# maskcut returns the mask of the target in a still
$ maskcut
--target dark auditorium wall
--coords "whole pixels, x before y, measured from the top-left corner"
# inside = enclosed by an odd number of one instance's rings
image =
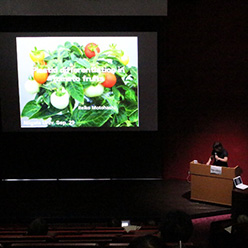
[[[229,152],[229,166],[241,165],[244,182],[248,184],[248,88],[247,84],[248,74],[248,24],[247,20],[248,6],[247,0],[217,0],[213,1],[195,0],[186,1],[180,0],[168,0],[168,17],[145,17],[150,26],[159,26],[158,43],[158,122],[159,130],[155,132],[112,132],[53,133],[15,133],[1,134],[8,142],[1,151],[1,177],[8,176],[32,177],[37,175],[42,178],[55,176],[85,178],[94,176],[99,177],[130,177],[134,175],[145,177],[162,175],[164,179],[175,178],[185,180],[188,174],[190,161],[196,159],[201,162],[206,162],[210,154],[213,141],[220,140]],[[131,216],[161,216],[161,203],[157,209],[153,200],[156,182],[124,181],[111,181],[64,182],[2,182],[0,193],[2,201],[0,208],[0,219],[17,221],[25,217],[43,216],[64,219],[83,217],[94,218],[108,217],[113,214],[127,218]],[[167,201],[165,189],[161,186],[160,197],[156,197],[160,204],[162,199]],[[141,22],[136,24],[140,27],[150,29]],[[43,22],[35,23],[33,27],[43,26]],[[105,152],[106,144],[114,148]],[[23,23],[18,22],[18,29],[23,28]],[[126,17],[130,26],[133,19]],[[158,182],[158,185],[163,185],[168,182]],[[70,22],[66,26],[71,32]],[[125,31],[124,23],[120,28]],[[139,17],[135,20],[145,20]]]
[[[128,177],[133,173],[146,177],[151,171],[156,171],[155,176],[161,173],[160,160],[163,165],[163,177],[185,179],[189,169],[189,162],[196,159],[205,163],[210,154],[212,143],[216,140],[220,140],[229,152],[229,166],[239,165],[243,168],[244,181],[248,182],[248,127],[248,102],[247,93],[248,63],[247,59],[248,41],[248,26],[247,22],[248,4],[246,0],[187,1],[177,0],[169,0],[168,5],[168,17],[157,17],[159,29],[158,70],[159,74],[158,91],[158,107],[159,131],[152,133],[145,132],[135,133],[110,134],[115,145],[114,159],[99,168],[97,177],[105,177],[106,171],[110,171],[111,176]],[[80,148],[80,152],[71,150],[70,156],[66,156],[67,147],[60,140],[74,140],[73,135],[69,133],[61,135],[57,133],[50,138],[49,134],[41,136],[41,142],[47,145],[42,149],[57,147],[58,159],[51,162],[49,157],[41,159],[36,161],[35,173],[41,177],[54,176],[53,166],[57,168],[60,173],[66,173],[67,177],[78,175],[78,169],[86,163],[87,156],[83,156],[83,163],[77,165],[69,172],[64,164],[74,164],[71,160],[81,162],[81,152],[89,152],[93,150],[89,147]],[[10,135],[16,145],[20,147],[16,152],[16,156],[12,156],[12,150],[6,148],[10,164],[16,165],[16,173],[13,169],[14,176],[19,175],[19,155],[24,154],[26,147],[21,145],[23,140],[27,143],[27,148],[33,149],[33,137],[26,133],[25,135]],[[37,149],[26,158],[22,171],[26,173],[31,171],[34,167],[32,163],[36,157]],[[101,132],[98,136],[98,144],[101,148],[105,143],[107,134]],[[84,177],[91,176],[96,170],[92,166],[83,171],[88,173],[79,176]],[[123,154],[122,147],[126,147],[126,154],[131,153],[131,159],[119,159]],[[82,134],[82,140],[92,141],[92,133]],[[102,157],[101,161],[108,161],[109,155],[101,151]],[[146,23],[154,24],[154,19],[148,16]],[[4,166],[8,169],[9,165],[5,162]],[[120,29],[125,29],[125,25],[121,25]],[[96,165],[99,158],[92,157],[96,160]],[[81,145],[81,140],[77,140],[78,144]],[[143,26],[143,22],[136,25]],[[130,23],[131,17],[127,17]],[[12,143],[8,146],[12,148]]]
[[[160,111],[160,128],[163,132],[164,156],[164,178],[175,178],[186,179],[189,168],[189,162],[195,159],[201,162],[206,162],[210,154],[213,141],[220,140],[229,153],[229,166],[240,165],[243,170],[243,179],[248,184],[248,99],[247,95],[248,91],[247,81],[248,75],[248,31],[247,15],[248,11],[248,2],[240,0],[234,1],[186,1],[174,0],[169,2],[168,10],[167,51],[167,67],[164,67],[164,85],[161,81],[159,86],[160,102]],[[163,96],[165,100],[161,101]]]

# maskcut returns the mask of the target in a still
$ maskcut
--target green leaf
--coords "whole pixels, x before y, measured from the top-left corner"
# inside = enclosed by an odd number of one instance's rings
[[[120,107],[124,107],[127,114],[127,116],[131,116],[135,111],[138,111],[138,108],[137,103],[131,102],[132,103],[128,102],[122,102],[120,105]]]
[[[34,119],[46,119],[55,115],[59,113],[60,111],[61,113],[61,110],[54,108],[56,107],[51,106],[50,108],[45,108],[33,115],[32,118],[32,119],[36,118]]]
[[[55,56],[48,56],[44,58],[44,61],[49,61],[55,58],[53,57]]]
[[[81,83],[82,83],[84,89],[87,88],[92,85],[91,82],[84,81],[86,82],[82,81]]]
[[[91,65],[88,60],[80,58],[79,58],[73,53],[69,56],[71,56],[71,60],[76,63],[79,67],[79,68],[83,67],[87,68],[91,68]]]
[[[51,120],[54,121],[54,122],[58,120],[59,121],[67,121],[69,118],[70,117],[69,114],[66,114],[62,115],[55,115],[51,117]]]
[[[112,110],[91,110],[93,109],[88,110],[84,110],[76,109],[73,114],[73,115],[72,119],[74,120],[76,124],[75,123],[76,126],[89,127],[100,127],[104,125],[109,119],[112,116],[113,112]]]
[[[78,64],[86,68],[91,68],[91,64],[85,59],[84,59],[79,58],[75,60]]]
[[[130,89],[128,89],[125,93],[125,99],[131,102],[136,102],[137,100],[136,94],[134,90]]]
[[[63,51],[60,51],[60,57],[65,58],[69,57],[69,52],[65,50],[61,50]]]
[[[113,86],[112,89],[115,99],[118,101],[120,100],[121,95],[120,91],[115,87],[117,86]]]
[[[57,48],[58,50],[63,49],[64,49],[64,46],[62,45],[58,45]]]
[[[132,122],[138,122],[139,121],[138,110],[134,111],[129,117],[129,120]]]
[[[119,114],[115,116],[115,124],[110,125],[112,126],[118,127],[120,126],[128,120],[126,113],[124,108],[121,108],[120,112],[119,110]]]
[[[70,49],[72,45],[68,40],[66,43],[65,41],[65,47]]]
[[[48,105],[50,105],[50,100],[51,92],[46,91],[43,95],[44,102]]]
[[[137,88],[138,83],[137,79],[133,78],[132,75],[128,75],[130,76],[124,77],[122,78],[124,83],[126,84],[124,85],[126,85],[130,88]]]
[[[68,59],[69,60],[64,61],[63,64],[64,67],[69,67],[72,63],[73,65],[73,61]]]
[[[58,60],[56,59],[50,59],[52,60],[47,60],[47,67],[50,68],[56,68],[58,63]]]
[[[38,104],[37,104],[35,100],[31,100],[33,101],[30,101],[25,105],[21,114],[21,117],[28,117],[30,118],[38,112],[39,112],[39,111],[41,108],[42,107]]]
[[[74,45],[73,44],[70,48],[71,51],[75,53],[75,54],[79,56],[83,55],[83,53],[80,49],[80,48]]]
[[[82,84],[79,82],[68,82],[66,89],[71,96],[76,100],[77,100],[81,103],[85,102],[84,101],[84,93]]]
[[[118,103],[112,94],[112,96],[106,95],[108,94],[104,94],[102,95],[103,99],[104,99],[108,102],[109,106],[113,107],[113,111],[118,114]]]
[[[70,114],[66,114],[62,115],[55,115],[51,117],[51,124],[48,126],[53,127],[68,127],[72,126],[69,124],[71,123],[70,118]]]
[[[130,72],[131,74],[134,78],[136,80],[138,76],[138,71],[136,67],[133,66],[130,68]]]
[[[50,81],[48,82],[44,83],[46,84],[42,84],[41,88],[43,88],[49,91],[53,91],[59,87],[60,85],[60,83],[55,81]]]
[[[126,74],[117,70],[116,73],[118,75],[121,77],[125,77],[126,75]]]
[[[78,47],[80,47],[79,43],[77,42],[73,42],[73,46],[74,45]]]
[[[58,72],[64,67],[62,62],[58,62],[57,65]]]
[[[119,85],[118,88],[122,88],[123,90],[128,91],[130,88],[128,86],[124,85]]]

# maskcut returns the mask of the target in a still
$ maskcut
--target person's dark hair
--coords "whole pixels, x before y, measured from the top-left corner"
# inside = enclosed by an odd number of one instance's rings
[[[222,143],[218,142],[214,142],[213,147],[214,150],[217,150],[222,151],[223,150],[223,146]]]
[[[128,247],[131,248],[164,248],[165,246],[162,240],[156,236],[148,235],[144,236],[138,237],[134,239],[130,242],[130,243]]]
[[[28,233],[26,234],[31,235],[47,235],[48,231],[48,226],[46,221],[42,218],[37,218],[31,222],[28,228]]]
[[[164,241],[169,243],[172,242],[177,242],[181,241],[183,242],[187,242],[192,235],[193,233],[193,224],[190,216],[186,213],[182,211],[171,211],[166,214],[166,215],[164,220],[160,228],[161,236]]]
[[[107,224],[109,228],[110,227],[121,227],[121,220],[120,220],[116,218],[113,218],[109,220]]]

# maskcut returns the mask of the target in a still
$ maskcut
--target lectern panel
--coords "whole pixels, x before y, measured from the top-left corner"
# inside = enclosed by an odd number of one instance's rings
[[[195,163],[191,162],[190,164],[191,180],[191,200],[197,200],[207,202],[214,203],[231,206],[232,204],[233,178],[241,174],[241,170],[238,166],[234,167],[222,167],[219,174],[211,173],[211,166],[204,164]]]

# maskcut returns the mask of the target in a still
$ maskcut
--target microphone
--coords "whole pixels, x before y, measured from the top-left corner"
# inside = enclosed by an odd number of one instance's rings
[[[217,152],[215,152],[215,157],[217,154]],[[215,158],[217,162],[219,160]]]

